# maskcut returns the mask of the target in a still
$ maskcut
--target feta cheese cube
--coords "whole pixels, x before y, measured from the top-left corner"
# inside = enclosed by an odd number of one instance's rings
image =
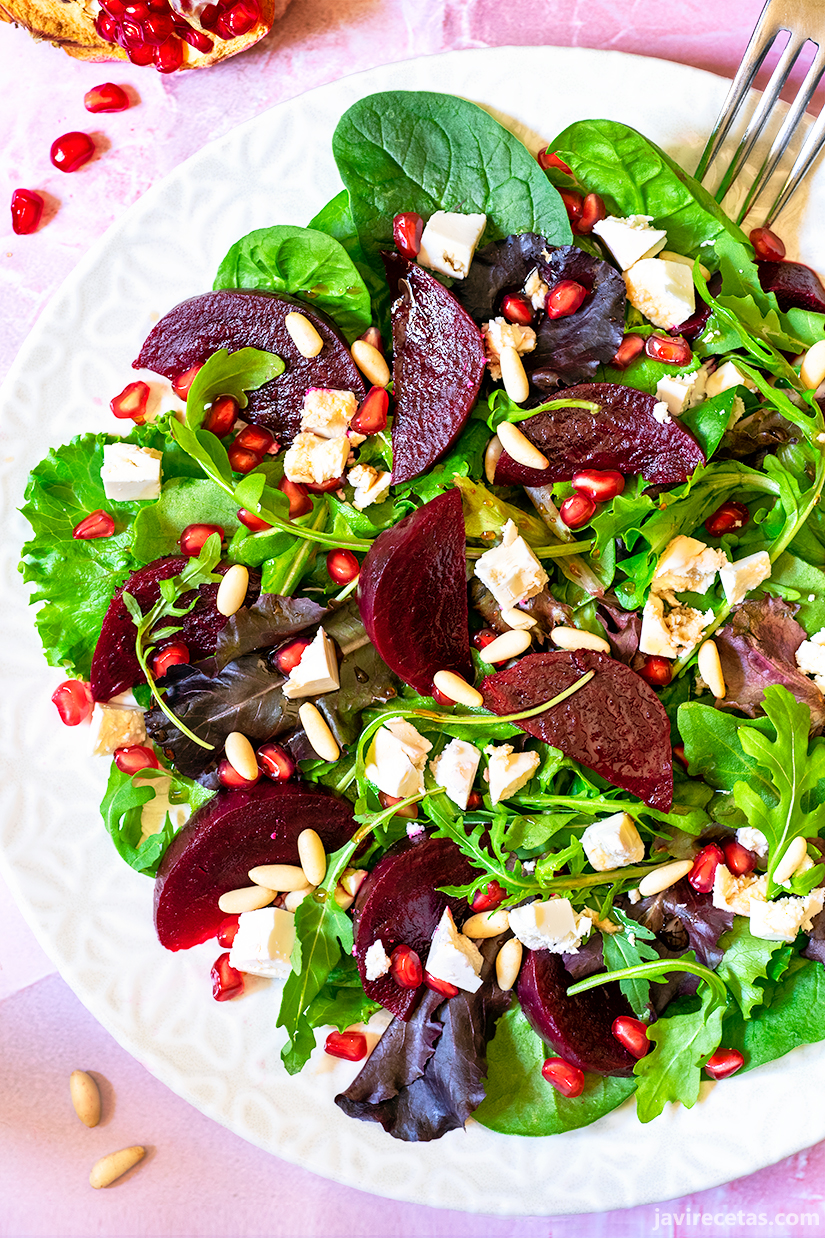
[[[260,909],[241,913],[236,934],[229,954],[229,965],[242,972],[273,978],[286,978],[291,972],[291,955],[295,940],[295,918],[293,913],[278,908],[267,907]]]
[[[363,510],[374,503],[383,501],[387,497],[391,481],[391,471],[379,471],[368,465],[357,464],[347,473],[347,482],[356,488],[352,503],[359,510]]]
[[[469,797],[481,757],[481,751],[471,743],[453,738],[445,747],[435,760],[429,764],[434,778],[439,785],[443,786],[448,797],[462,809],[466,810]]]
[[[422,233],[418,264],[456,279],[462,279],[467,276],[476,248],[486,226],[487,219],[485,214],[465,214],[438,210],[429,218]]]
[[[695,301],[691,270],[681,263],[652,258],[643,258],[624,273],[628,299],[654,326],[669,329],[684,322],[694,313]]]
[[[288,480],[300,484],[321,484],[343,476],[350,451],[350,443],[346,435],[329,439],[322,438],[315,434],[302,432],[295,436],[292,444],[284,455],[284,471]]]
[[[528,782],[540,764],[540,755],[533,751],[515,753],[511,744],[498,745],[489,745],[483,750],[488,757],[488,766],[484,776],[489,784],[491,800],[493,804],[511,797]]]
[[[596,871],[608,871],[644,860],[645,847],[632,817],[625,812],[620,812],[588,826],[580,838],[589,862]]]
[[[366,980],[375,982],[390,971],[391,961],[387,954],[382,940],[378,937],[368,949],[364,957]]]
[[[652,216],[634,215],[626,218],[609,216],[593,225],[593,231],[610,251],[621,270],[625,271],[643,258],[651,258],[663,248],[667,239],[666,231],[650,227]]]
[[[355,394],[351,391],[320,388],[311,388],[305,393],[300,429],[326,439],[334,439],[346,434],[358,406]]]
[[[732,604],[737,604],[745,599],[748,593],[769,578],[771,574],[771,561],[767,551],[760,551],[733,562],[729,562],[721,567],[719,573],[720,579],[727,601]]]
[[[118,748],[146,744],[147,736],[144,720],[144,711],[138,707],[133,708],[110,704],[96,703],[93,710],[91,722],[91,747],[94,755],[112,755]]]
[[[293,667],[283,687],[283,693],[289,700],[318,695],[337,690],[340,686],[339,672],[335,647],[333,642],[321,627],[311,643],[306,647],[297,665]]]
[[[524,285],[523,292],[530,300],[533,310],[543,310],[545,307],[547,294],[549,290],[549,286],[540,276],[536,267],[528,275]]]
[[[714,617],[711,609],[703,613],[694,608],[678,603],[672,593],[666,599],[651,591],[643,609],[639,651],[644,654],[675,658],[681,651],[693,648],[701,638],[702,634]],[[666,614],[664,608],[665,599],[670,605]]]
[[[739,915],[750,916],[753,908],[756,904],[765,902],[767,894],[767,875],[758,876],[751,874],[736,876],[723,864],[719,864],[715,872],[712,898],[713,906]]]
[[[509,925],[514,934],[527,948],[538,950],[545,949],[555,953],[577,953],[582,941],[588,936],[593,927],[592,920],[584,913],[575,913],[569,898],[555,898],[545,901],[537,901],[509,910]]]
[[[162,451],[121,442],[104,445],[103,451],[104,461],[100,474],[106,498],[115,501],[155,500],[160,496]]]
[[[682,375],[667,375],[657,382],[656,399],[665,403],[671,416],[678,417],[687,409],[692,407],[704,397],[705,381],[705,372],[702,368],[691,373]]]
[[[750,920],[750,930],[753,936],[766,940],[790,943],[794,941],[800,930],[811,931],[813,917],[822,911],[825,898],[825,888],[819,887],[803,897],[791,896],[783,897],[771,902],[756,902],[751,905]]]
[[[665,621],[663,600],[652,592],[646,600],[642,615],[642,621],[639,644],[639,652],[648,655],[665,657],[674,659],[678,657],[678,650],[669,631]]]
[[[807,640],[803,641],[795,652],[795,658],[798,668],[805,674],[813,677],[816,685],[825,693],[825,627]]]
[[[482,324],[482,330],[485,352],[491,377],[496,381],[501,380],[502,374],[500,363],[500,355],[505,347],[513,347],[520,356],[534,350],[536,346],[536,333],[531,327],[509,322],[503,317],[498,317]]]
[[[763,832],[754,827],[743,827],[736,830],[736,840],[741,846],[755,854],[758,858],[763,859],[767,856],[769,848],[767,839]]]
[[[514,607],[517,602],[529,599],[542,591],[548,582],[548,576],[538,559],[518,531],[513,521],[509,519],[503,531],[502,542],[496,547],[484,553],[476,562],[474,572],[477,578],[490,590],[499,606],[503,609]]]
[[[480,976],[483,958],[477,946],[472,941],[457,930],[450,908],[446,907],[435,931],[425,965],[425,970],[437,979],[450,983],[463,990],[475,993],[480,987],[482,982]]]
[[[717,571],[728,563],[727,557],[723,551],[711,549],[702,541],[683,535],[677,535],[667,546],[658,561],[651,586],[654,592],[661,595],[667,591],[681,592],[686,591],[704,594],[713,585]]]
[[[387,795],[400,798],[421,793],[424,789],[424,770],[427,754],[433,746],[411,724],[402,719],[392,718],[378,730],[368,751],[365,776]]]
[[[748,378],[743,375],[732,361],[727,361],[712,373],[707,380],[705,390],[707,397],[711,398],[733,387],[740,385],[750,390],[755,390],[755,384]]]

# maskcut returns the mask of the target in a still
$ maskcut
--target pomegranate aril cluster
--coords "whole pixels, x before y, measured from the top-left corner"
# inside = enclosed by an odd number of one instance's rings
[[[95,20],[95,27],[100,37],[123,48],[132,63],[143,66],[153,64],[160,73],[172,73],[181,67],[184,59],[184,44],[187,43],[200,52],[212,51],[213,41],[205,34],[191,25],[178,13],[173,11],[167,0],[133,0],[129,3],[119,0],[101,0],[101,9]],[[242,0],[245,8],[256,0]],[[234,37],[230,34],[221,37]]]
[[[585,469],[572,477],[571,483],[576,493],[564,500],[559,509],[560,518],[568,527],[575,530],[588,524],[596,513],[598,503],[607,502],[621,494],[625,486],[625,479],[622,474],[614,470]]]

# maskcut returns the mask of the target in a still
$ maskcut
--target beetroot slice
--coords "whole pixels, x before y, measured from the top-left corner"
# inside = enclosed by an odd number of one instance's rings
[[[433,934],[445,908],[449,906],[459,927],[471,912],[466,900],[441,894],[437,887],[470,883],[478,873],[450,839],[434,839],[421,835],[417,839],[404,839],[388,851],[361,886],[354,908],[354,953],[364,989],[368,996],[405,1021],[410,1018],[424,989],[405,989],[396,984],[390,973],[371,981],[366,979],[365,954],[379,938],[388,956],[397,945],[405,944],[415,950],[425,966]]]
[[[370,638],[384,662],[407,684],[426,696],[433,692],[433,674],[442,669],[453,670],[472,681],[473,674],[469,643],[464,519],[459,491],[451,490],[438,496],[377,537],[361,565],[357,597],[362,620]]]
[[[756,264],[761,286],[765,292],[774,292],[781,311],[785,312],[793,308],[800,308],[821,313],[825,312],[825,290],[817,274],[809,267],[798,262],[784,261],[761,261]]]
[[[567,989],[575,980],[565,969],[561,956],[546,950],[527,950],[517,985],[517,996],[526,1017],[537,1034],[561,1057],[582,1070],[607,1075],[632,1076],[636,1060],[612,1034],[612,1022],[619,1016],[632,1016],[633,1012],[616,982],[589,990],[573,997],[567,997]]]
[[[96,701],[105,701],[145,680],[135,653],[135,627],[121,595],[126,590],[136,598],[144,615],[160,598],[159,581],[179,574],[190,560],[182,555],[156,560],[132,574],[114,595],[105,616],[92,661],[90,678],[92,695]],[[198,589],[199,598],[192,610],[180,620],[182,630],[173,638],[186,643],[192,663],[215,652],[218,634],[229,620],[216,609],[217,584],[206,584]],[[250,605],[256,600],[260,591],[260,578],[257,573],[251,573],[245,604]],[[221,575],[230,569],[228,564],[219,564],[215,570]]]
[[[544,713],[517,723],[522,730],[561,750],[564,754],[657,809],[669,812],[673,798],[673,774],[669,721],[655,691],[627,666],[600,652],[587,650],[527,654],[513,666],[485,679],[480,686],[486,707],[500,715],[519,712],[548,701],[592,669],[596,676],[561,704]]]
[[[530,469],[518,463],[503,451],[495,471],[495,483],[537,486],[570,479],[577,471],[587,468],[618,471],[625,475],[639,474],[653,484],[670,484],[685,481],[698,466],[705,464],[705,457],[695,437],[674,418],[662,424],[652,415],[657,402],[655,397],[634,388],[608,383],[579,384],[560,392],[558,398],[591,401],[599,405],[599,413],[593,414],[582,408],[561,408],[540,413],[519,423],[519,429],[548,458],[549,466],[546,470]]]
[[[196,812],[175,837],[163,857],[155,884],[154,910],[156,931],[161,944],[171,951],[189,948],[215,936],[225,916],[217,905],[221,894],[250,885],[248,871],[255,866],[274,863],[299,864],[297,840],[302,830],[310,827],[318,832],[328,854],[342,847],[356,830],[352,805],[318,786],[262,781],[250,789],[221,790]]]
[[[280,376],[248,394],[249,405],[242,411],[245,420],[269,428],[278,438],[290,440],[299,432],[304,395],[311,387],[354,391],[360,403],[365,394],[364,383],[342,336],[328,317],[293,298],[240,290],[218,290],[183,301],[160,320],[147,338],[133,367],[148,369],[172,379],[201,363],[221,348],[231,353],[248,346],[278,354],[287,366]],[[320,355],[307,359],[299,353],[284,324],[287,313],[298,311],[310,321],[325,342]]]
[[[393,465],[392,482],[396,484],[415,478],[432,466],[453,444],[466,423],[474,405],[485,370],[486,360],[481,332],[453,295],[432,275],[415,264],[393,256],[386,261],[391,284],[400,277],[400,296],[392,305],[393,372],[395,411],[392,433]]]

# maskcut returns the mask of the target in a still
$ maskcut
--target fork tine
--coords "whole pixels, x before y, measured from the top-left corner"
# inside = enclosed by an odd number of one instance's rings
[[[825,112],[822,112],[811,128],[780,192],[777,196],[767,215],[765,223],[769,227],[787,203],[811,165],[817,157],[825,143]]]

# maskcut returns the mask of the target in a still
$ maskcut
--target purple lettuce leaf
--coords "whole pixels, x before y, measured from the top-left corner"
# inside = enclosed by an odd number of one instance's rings
[[[578,981],[605,969],[603,947],[603,939],[600,932],[592,932],[575,953],[562,953],[562,959],[565,969],[574,980]]]
[[[541,644],[557,625],[568,626],[573,625],[573,611],[571,607],[557,600],[549,589],[544,589],[520,608],[535,620],[536,625],[532,632]],[[477,577],[473,576],[470,582],[470,600],[486,624],[498,632],[507,632],[510,628],[502,616],[501,609],[493,595]]]
[[[520,292],[530,272],[538,267],[544,253],[550,252],[553,247],[540,235],[532,233],[509,236],[501,241],[491,243],[476,251],[468,274],[463,281],[457,281],[452,291],[468,313],[478,322],[486,321],[500,313],[500,300],[505,292]]]
[[[610,642],[612,655],[616,659],[631,666],[638,649],[641,631],[641,614],[637,611],[628,611],[621,607],[613,594],[607,594],[597,603],[596,614],[604,629],[606,639]]]
[[[774,408],[766,405],[740,420],[724,434],[717,454],[718,458],[731,458],[746,461],[757,468],[765,455],[772,453],[780,446],[798,441],[801,431]]]
[[[282,597],[275,594],[261,594],[254,605],[242,608],[231,616],[218,636],[214,658],[202,669],[216,673],[223,669],[229,662],[256,650],[271,647],[320,622],[328,610],[309,598]]]
[[[586,288],[589,295],[574,314],[555,319],[545,318],[538,325],[536,350],[525,359],[533,382],[543,390],[587,380],[595,375],[600,364],[610,362],[616,354],[624,333],[626,290],[624,279],[610,264],[573,246],[563,246],[552,250],[549,262],[543,259],[539,264],[539,274],[551,288],[562,281],[571,280]]]
[[[821,911],[812,919],[812,929],[808,939],[808,945],[801,951],[802,957],[821,962],[825,967],[825,911]]]

